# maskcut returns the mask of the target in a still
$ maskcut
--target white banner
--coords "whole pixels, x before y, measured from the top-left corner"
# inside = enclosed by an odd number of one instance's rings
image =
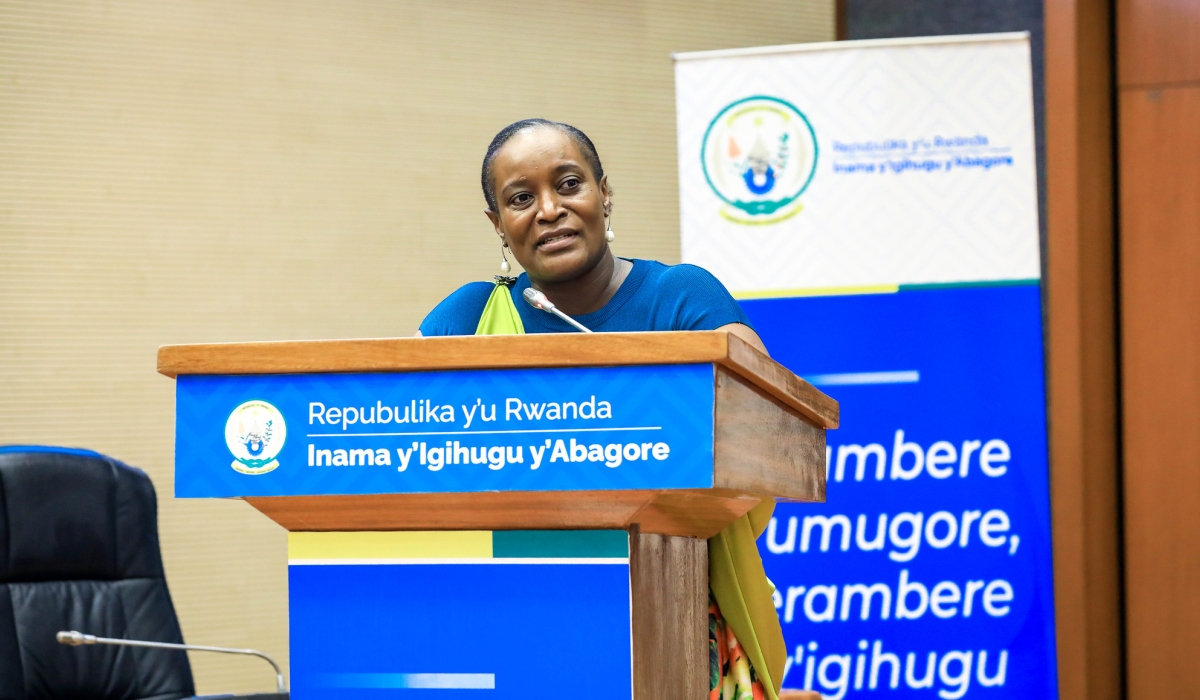
[[[785,296],[848,288],[885,288],[897,285],[1039,279],[1040,273],[1029,37],[1021,34],[826,43],[675,55],[683,260],[709,269],[740,297]]]

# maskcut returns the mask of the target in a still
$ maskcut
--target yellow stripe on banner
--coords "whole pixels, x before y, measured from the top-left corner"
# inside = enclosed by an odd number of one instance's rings
[[[825,296],[880,294],[899,293],[899,284],[877,285],[838,287],[752,291],[732,292],[735,299],[754,299]]]
[[[493,555],[491,531],[401,531],[397,532],[288,532],[288,560],[322,559],[375,559],[472,558],[491,559]]]

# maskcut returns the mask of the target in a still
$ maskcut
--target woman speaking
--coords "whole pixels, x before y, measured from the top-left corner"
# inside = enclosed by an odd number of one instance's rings
[[[487,214],[500,240],[502,273],[509,272],[506,248],[526,271],[516,279],[500,276],[495,285],[483,282],[466,284],[441,302],[422,322],[419,336],[576,332],[567,322],[525,304],[514,305],[511,297],[533,286],[561,310],[591,330],[601,332],[727,330],[766,352],[765,347],[737,303],[717,279],[700,267],[616,258],[609,247],[615,236],[608,223],[612,208],[612,192],[592,140],[571,125],[530,118],[507,126],[494,137],[483,160],[481,179]],[[769,521],[774,504],[768,500],[709,540],[710,593],[710,700],[777,699],[787,655],[772,597],[773,587],[766,579],[754,541]]]

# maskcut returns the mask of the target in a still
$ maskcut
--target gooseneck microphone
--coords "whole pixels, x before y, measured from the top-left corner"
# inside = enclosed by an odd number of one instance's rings
[[[257,656],[267,661],[275,669],[278,693],[285,693],[287,689],[281,669],[275,661],[265,653],[254,650],[156,642],[108,638],[85,634],[75,631],[61,631],[56,634],[56,638],[59,643],[70,646],[91,645],[97,644],[194,651],[205,651],[232,654]]]
[[[592,333],[592,331],[561,311],[547,298],[545,294],[529,286],[523,293],[523,297],[528,303],[534,307],[555,315],[568,323],[580,331],[587,333]]]

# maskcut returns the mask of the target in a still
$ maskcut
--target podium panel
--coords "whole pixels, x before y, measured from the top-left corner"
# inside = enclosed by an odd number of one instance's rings
[[[514,699],[563,695],[587,699],[630,698],[632,682],[631,620],[628,535],[626,531],[565,531],[348,533],[292,533],[289,539],[289,578],[292,690],[297,697],[375,698],[382,689],[441,690],[437,697],[479,697],[467,691],[489,690],[485,697]]]

